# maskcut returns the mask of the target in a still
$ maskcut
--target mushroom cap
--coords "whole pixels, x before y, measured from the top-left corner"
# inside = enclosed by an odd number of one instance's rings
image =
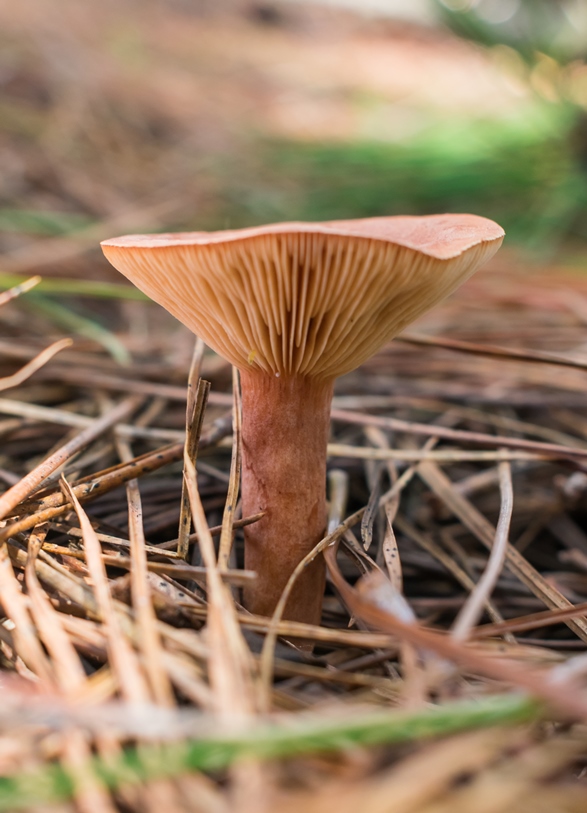
[[[385,217],[317,223],[285,223],[229,231],[123,236],[100,243],[108,260],[151,298],[162,305],[219,353],[240,369],[264,371],[276,375],[305,375],[331,379],[354,369],[420,315],[449,294],[497,251],[504,237],[504,229],[489,219],[467,214]]]

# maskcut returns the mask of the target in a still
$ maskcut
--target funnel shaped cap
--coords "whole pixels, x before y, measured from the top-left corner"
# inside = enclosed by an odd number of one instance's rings
[[[498,250],[505,232],[494,222],[478,216],[449,214],[423,217],[388,217],[318,223],[287,223],[230,231],[127,236],[104,241],[101,247],[110,262],[151,298],[162,305],[215,350],[239,368],[283,375],[305,375],[328,379],[352,371],[421,314],[452,292]]]

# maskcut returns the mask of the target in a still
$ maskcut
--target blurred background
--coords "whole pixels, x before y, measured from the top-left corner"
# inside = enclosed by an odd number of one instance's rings
[[[497,219],[508,231],[508,245],[535,262],[583,267],[587,224],[587,6],[586,0],[409,0],[102,0],[98,4],[71,0],[1,0],[0,19],[0,283],[9,284],[15,274],[39,270],[44,274],[117,279],[96,251],[97,239],[129,231],[219,229],[279,220],[344,218],[390,214],[469,211]]]

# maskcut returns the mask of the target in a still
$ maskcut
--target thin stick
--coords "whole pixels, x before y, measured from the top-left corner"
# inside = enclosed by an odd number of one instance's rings
[[[234,520],[233,523],[233,529],[239,529],[256,522],[263,518],[266,514],[266,512],[259,512],[248,517]],[[157,545],[157,550],[161,550],[164,554],[169,548],[177,547],[177,540],[171,540]],[[209,527],[209,529],[212,536],[220,536],[222,529],[222,525]],[[189,543],[192,544],[198,542],[198,533],[191,533],[189,539]]]
[[[127,464],[120,464],[95,475],[80,479],[72,488],[75,495],[80,501],[89,500],[108,492],[139,476],[145,475],[171,463],[182,459],[184,447],[183,443],[146,453]],[[22,532],[29,530],[37,525],[63,515],[72,508],[64,495],[54,492],[40,499],[36,507],[42,506],[41,510],[28,514],[21,519],[13,522],[0,530],[0,542]],[[218,421],[200,441],[199,448],[214,446],[229,430],[228,425],[222,421]],[[29,509],[29,504],[23,504],[19,509],[19,513]]]
[[[84,537],[84,543],[89,572],[93,582],[96,599],[106,632],[109,660],[123,696],[130,703],[149,703],[149,693],[136,656],[123,633],[113,603],[105,567],[101,559],[101,548],[87,515],[66,480],[62,478],[63,485],[76,512]]]
[[[84,430],[51,455],[0,497],[0,519],[5,517],[36,488],[42,483],[44,479],[54,472],[76,453],[88,445],[123,418],[129,415],[137,408],[138,402],[134,396],[123,401],[102,417],[96,420],[91,427]]]

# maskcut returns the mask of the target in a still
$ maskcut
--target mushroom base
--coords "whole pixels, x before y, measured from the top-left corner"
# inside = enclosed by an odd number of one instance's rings
[[[326,525],[326,458],[333,384],[305,377],[274,377],[264,374],[246,372],[241,375],[243,408],[242,443],[242,511],[244,517],[263,511],[267,514],[258,522],[245,528],[245,567],[258,573],[255,583],[244,589],[244,604],[252,613],[271,616],[294,568],[324,536]],[[305,569],[296,582],[284,614],[286,619],[315,624],[320,621],[325,581],[325,564],[321,554]]]

